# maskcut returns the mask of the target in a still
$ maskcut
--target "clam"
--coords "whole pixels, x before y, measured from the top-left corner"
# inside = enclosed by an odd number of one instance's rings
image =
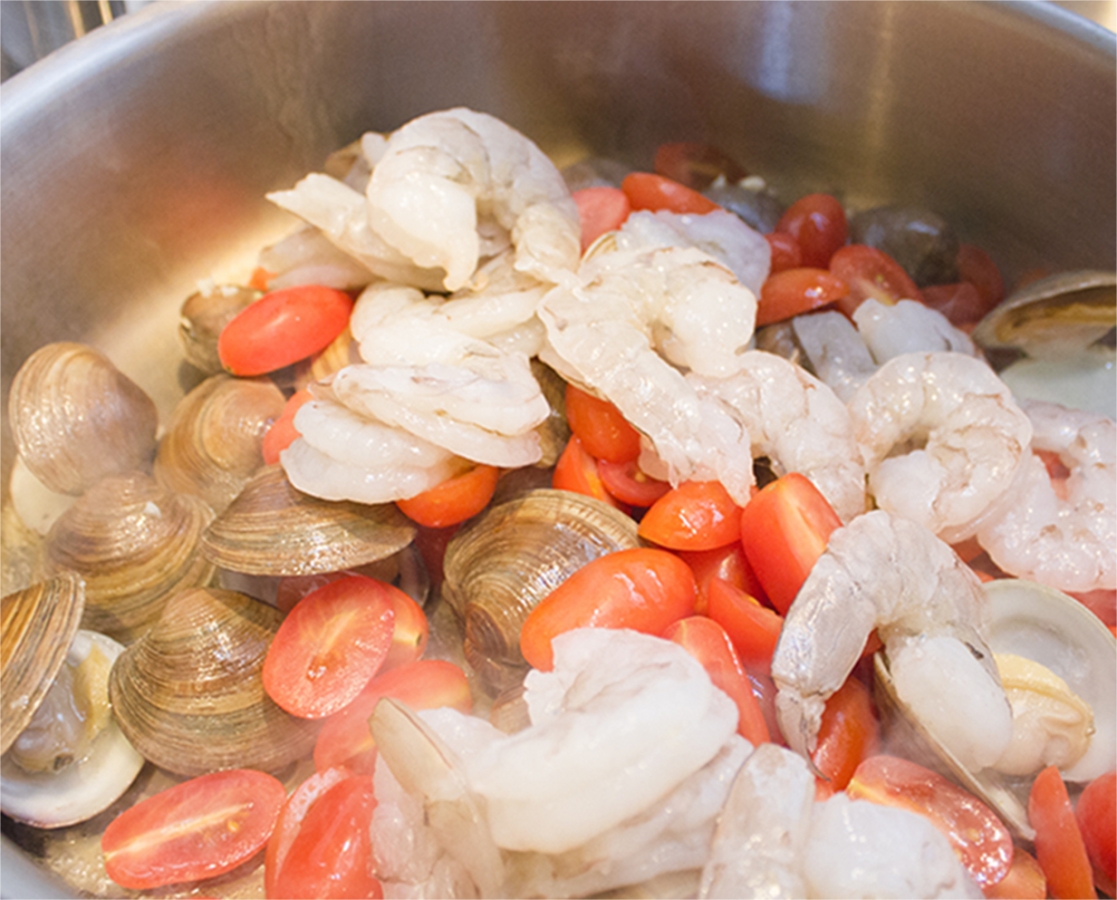
[[[275,576],[319,574],[357,567],[391,556],[410,544],[417,529],[393,504],[374,505],[328,501],[303,494],[291,485],[279,466],[264,467],[249,481],[235,500],[211,523],[202,536],[202,546],[207,558],[219,567],[244,574]]]
[[[120,732],[109,705],[107,683],[112,662],[124,647],[104,635],[77,629],[85,600],[80,577],[67,573],[2,598],[2,638],[3,756],[0,760],[0,808],[9,816],[39,827],[54,828],[86,820],[107,808],[129,787],[143,765],[143,759]]]
[[[443,595],[464,623],[466,657],[489,689],[499,692],[517,682],[528,668],[519,651],[520,628],[532,608],[579,567],[607,553],[639,546],[635,522],[627,515],[604,503],[576,493],[549,489],[533,489],[491,508],[464,526],[448,545],[444,560]]]
[[[154,464],[154,477],[169,490],[199,496],[217,513],[228,506],[255,472],[264,465],[260,443],[269,426],[282,413],[286,400],[277,386],[267,379],[237,378],[224,374],[216,374],[205,380],[185,396],[175,408],[167,432],[160,441]]]
[[[155,448],[159,414],[151,398],[98,351],[80,343],[60,342],[43,346],[24,362],[13,381],[9,401],[9,417],[18,452],[31,473],[49,489],[58,493],[79,494],[107,475],[149,468]]]
[[[117,659],[109,679],[109,696],[122,730],[137,749],[154,764],[173,773],[192,776],[223,768],[246,767],[276,772],[311,753],[318,729],[312,721],[295,718],[277,706],[264,691],[261,674],[266,653],[284,615],[279,610],[234,591],[199,588],[180,592],[168,601],[159,620]]]
[[[198,291],[186,299],[181,308],[178,333],[187,361],[203,372],[209,374],[216,374],[223,370],[217,348],[218,338],[225,325],[242,310],[261,296],[259,291],[236,285],[214,285]]]
[[[1032,778],[1044,765],[1057,765],[1067,783],[1083,784],[1111,769],[1117,756],[1117,692],[1111,675],[1117,667],[1117,644],[1112,633],[1082,604],[1057,590],[1019,579],[998,579],[983,586],[988,603],[986,640],[996,659],[1013,711],[1013,741],[997,764],[975,772],[960,764],[897,696],[886,653],[880,652],[874,658],[878,701],[890,738],[904,753],[950,776],[988,803],[1017,836],[1029,841],[1035,836],[1025,811]]]
[[[361,362],[358,343],[354,339],[348,325],[325,349],[307,359],[296,364],[295,383],[296,388],[304,388],[314,383],[324,381],[332,374],[349,365]]]
[[[214,514],[197,496],[173,493],[142,472],[106,477],[86,492],[53,524],[44,543],[44,568],[51,576],[67,571],[77,572],[85,581],[85,607],[82,626],[128,644],[156,620],[167,597],[179,589],[206,583],[213,574],[213,567],[200,552],[200,535]]]

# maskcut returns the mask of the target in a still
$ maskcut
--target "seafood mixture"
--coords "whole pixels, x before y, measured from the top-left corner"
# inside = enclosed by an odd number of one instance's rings
[[[5,517],[0,801],[6,830],[84,893],[301,897],[977,897],[1114,896],[1113,803],[1117,748],[1117,462],[1112,337],[1117,316],[1113,273],[1064,273],[1030,280],[1006,296],[995,264],[926,210],[846,210],[829,194],[783,203],[720,151],[692,144],[662,147],[652,174],[592,158],[562,171],[529,138],[487,113],[456,108],[422,115],[387,135],[368,133],[270,200],[300,222],[237,285],[204,285],[182,305],[182,352],[197,378],[169,419],[95,347],[52,343],[28,358],[12,384],[8,410],[18,450]],[[914,252],[895,234],[932,221],[936,239]],[[63,859],[82,845],[95,851],[79,866]]]

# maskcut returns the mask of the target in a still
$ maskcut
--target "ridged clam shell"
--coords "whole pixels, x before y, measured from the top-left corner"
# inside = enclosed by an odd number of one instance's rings
[[[66,572],[3,597],[0,601],[0,754],[4,753],[27,725],[60,670],[80,624],[85,601],[83,580],[74,573]]]
[[[375,505],[328,501],[306,495],[292,487],[279,465],[262,468],[247,484],[235,500],[209,525],[202,538],[203,551],[212,562],[223,568],[246,574],[280,576],[315,574],[356,567],[391,556],[410,544],[417,532],[413,524],[392,504]]]
[[[198,497],[170,492],[147,474],[135,472],[106,478],[82,495],[53,525],[45,540],[45,566],[51,576],[67,570],[76,572],[84,579],[86,600],[82,626],[128,644],[156,621],[167,598],[178,590],[207,583],[213,574],[213,566],[200,552],[201,532],[213,517],[211,509]]]
[[[225,325],[243,309],[261,296],[260,292],[250,288],[234,285],[217,285],[191,295],[183,304],[180,313],[179,336],[187,361],[208,375],[223,371],[217,348],[218,338]]]
[[[315,722],[295,718],[276,705],[264,691],[261,674],[266,653],[284,615],[279,610],[234,591],[199,588],[178,593],[168,601],[158,622],[115,661],[109,680],[110,699],[122,731],[133,745],[156,766],[188,777],[223,768],[244,767],[274,772],[310,754],[319,728]]]
[[[79,494],[107,475],[149,468],[155,448],[159,414],[151,398],[98,351],[80,343],[60,342],[43,346],[25,361],[12,383],[9,406],[9,419],[18,450],[29,470],[50,489],[60,493]]]
[[[154,477],[170,490],[199,496],[217,513],[228,506],[255,472],[264,465],[260,443],[270,424],[282,413],[285,403],[284,394],[268,379],[242,379],[218,373],[207,379],[187,394],[176,407],[166,433],[160,442],[154,464]]]

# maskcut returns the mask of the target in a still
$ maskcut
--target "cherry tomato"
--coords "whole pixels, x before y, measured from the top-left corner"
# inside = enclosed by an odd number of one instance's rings
[[[985,804],[944,777],[913,762],[897,757],[879,755],[868,758],[858,765],[846,788],[849,796],[909,810],[925,816],[947,837],[959,858],[979,887],[997,883],[1008,873],[1013,855],[1013,843],[1007,828]]]
[[[739,541],[741,509],[718,481],[692,481],[684,482],[666,493],[649,508],[638,526],[638,533],[641,538],[666,548],[676,550],[711,550]]]
[[[631,212],[631,205],[626,194],[618,188],[607,186],[595,186],[573,191],[572,196],[578,209],[581,228],[581,246],[583,254],[593,242],[603,234],[619,229]]]
[[[923,288],[923,304],[939,312],[949,320],[954,326],[962,328],[972,326],[982,318],[988,310],[977,287],[967,282],[956,282],[948,284],[928,285]]]
[[[672,624],[663,634],[664,638],[679,644],[701,663],[714,685],[723,691],[733,700],[738,710],[738,733],[755,745],[770,741],[769,731],[757,699],[754,695],[748,675],[724,629],[710,618],[701,615],[687,617]]]
[[[372,774],[376,756],[375,745],[368,723],[377,702],[384,697],[396,699],[417,710],[451,707],[467,714],[472,710],[472,696],[466,675],[459,666],[445,660],[427,659],[410,662],[376,675],[351,703],[325,720],[317,738],[314,753],[315,766],[320,772],[342,764],[356,772]]]
[[[377,674],[382,674],[401,665],[421,659],[429,641],[429,622],[423,608],[407,593],[390,584],[385,586],[393,609],[393,627],[391,644]]]
[[[552,487],[559,490],[565,490],[589,496],[618,508],[622,505],[608,493],[600,477],[596,459],[586,451],[577,435],[572,435],[555,466],[552,476]]]
[[[995,884],[984,886],[983,891],[986,900],[1046,900],[1048,895],[1045,876],[1035,857],[1017,845],[1014,850],[1012,863],[1008,873],[1003,879]]]
[[[656,173],[698,191],[704,190],[719,177],[724,177],[727,182],[735,183],[746,177],[748,173],[730,156],[712,145],[694,142],[675,142],[660,145],[655,154],[653,166]]]
[[[615,499],[624,504],[640,508],[647,508],[671,489],[670,484],[650,477],[641,471],[636,460],[624,462],[611,462],[598,458],[597,463],[598,474],[606,491]]]
[[[706,614],[710,581],[715,577],[721,578],[762,602],[765,598],[761,586],[745,556],[743,548],[738,541],[725,546],[705,551],[677,551],[679,556],[688,564],[694,573],[698,587],[697,613]]]
[[[850,318],[857,307],[866,299],[872,298],[885,305],[893,305],[901,299],[923,300],[922,293],[904,269],[888,254],[874,247],[861,244],[852,244],[839,248],[830,259],[829,271],[849,285],[849,293],[838,301],[837,308]]]
[[[452,477],[430,489],[410,498],[396,501],[397,507],[412,521],[430,528],[440,528],[460,523],[482,511],[492,498],[500,472],[498,468],[488,465],[478,464],[462,473]]]
[[[335,785],[351,777],[355,774],[344,767],[337,767],[313,773],[294,789],[282,805],[275,827],[267,844],[265,855],[264,882],[265,897],[278,898],[276,887],[278,873],[296,837],[308,810],[325,792]]]
[[[578,569],[542,600],[527,616],[522,627],[520,647],[524,659],[536,669],[550,670],[553,664],[551,640],[558,635],[579,627],[627,628],[658,636],[673,622],[693,613],[697,591],[693,574],[683,561],[669,551],[650,548],[637,548],[613,552],[598,558]]]
[[[769,673],[772,659],[783,624],[783,618],[776,612],[762,605],[752,596],[724,579],[716,576],[710,580],[708,591],[707,615],[722,626],[729,635],[743,662],[752,671]]]
[[[263,438],[261,448],[265,465],[278,465],[280,452],[288,447],[294,440],[300,436],[292,421],[301,406],[313,398],[308,390],[304,389],[295,392],[287,401],[281,414],[269,427]]]
[[[956,260],[960,281],[972,284],[978,291],[986,308],[991,311],[1005,296],[1004,282],[999,269],[991,257],[981,248],[973,244],[962,243],[959,248]]]
[[[802,267],[802,254],[797,241],[791,234],[777,231],[764,235],[770,247],[771,257],[769,275],[788,270]]]
[[[1029,821],[1035,831],[1035,855],[1045,875],[1050,896],[1059,900],[1074,898],[1095,898],[1091,866],[1081,831],[1063,779],[1056,766],[1048,766],[1035,777],[1029,795],[1027,807]]]
[[[843,207],[832,195],[822,193],[803,196],[788,207],[777,224],[776,231],[789,233],[796,239],[800,247],[803,266],[826,269],[834,253],[845,244],[848,236],[848,223]]]
[[[266,374],[306,358],[328,346],[347,326],[354,301],[344,292],[322,286],[304,285],[271,292],[249,305],[226,325],[218,338],[218,354],[224,367],[233,375],[246,376]]]
[[[365,576],[349,576],[335,580],[312,592],[296,604],[281,624],[267,653],[262,671],[263,686],[271,699],[291,714],[306,718],[320,718],[337,711],[354,699],[381,666],[391,645],[394,626],[394,611],[387,584]]]
[[[614,404],[588,393],[569,383],[565,391],[565,413],[572,432],[578,437],[586,451],[596,458],[619,463],[635,460],[640,454],[640,435]]]
[[[785,615],[814,564],[825,549],[830,535],[842,522],[827,500],[806,477],[798,473],[789,473],[764,487],[747,504],[741,516],[741,538],[746,556],[776,610]]]
[[[287,794],[281,782],[264,772],[234,768],[196,777],[155,794],[122,812],[106,827],[100,844],[108,877],[124,888],[139,890],[214,877],[235,868],[262,849],[272,833]]]
[[[880,726],[869,689],[856,677],[849,677],[838,691],[827,699],[820,726],[816,748],[810,755],[815,767],[822,776],[821,780],[829,793],[843,791],[860,763],[880,750]]]
[[[1113,882],[1117,881],[1117,789],[1117,771],[1110,771],[1089,783],[1078,798],[1075,813],[1091,863],[1108,881],[1111,895]]]
[[[757,308],[756,323],[757,327],[784,320],[838,301],[845,297],[849,291],[848,285],[841,279],[822,268],[801,267],[777,272],[769,276],[762,284]]]
[[[375,878],[370,829],[372,815],[376,805],[372,777],[368,775],[351,775],[330,784],[308,803],[302,798],[288,806],[294,834],[286,844],[285,852],[274,854],[274,872],[270,879],[265,875],[266,884],[270,882],[269,898],[379,898],[384,896],[379,881]]]
[[[678,182],[654,173],[634,172],[626,176],[622,182],[621,189],[627,195],[633,210],[664,210],[684,214],[704,214],[721,208],[716,203],[694,190]]]

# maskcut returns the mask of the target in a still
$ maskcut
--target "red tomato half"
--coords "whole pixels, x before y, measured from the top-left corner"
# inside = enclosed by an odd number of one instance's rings
[[[678,555],[688,564],[694,573],[698,587],[698,604],[697,611],[702,614],[706,614],[710,584],[716,576],[761,602],[765,599],[762,588],[746,558],[742,547],[738,541],[722,547],[706,551],[678,551]]]
[[[581,228],[581,247],[583,254],[593,242],[603,234],[619,229],[632,210],[628,197],[618,188],[607,186],[594,186],[572,192],[572,197],[578,209]]]
[[[627,628],[658,636],[673,622],[693,613],[697,590],[693,575],[687,564],[669,551],[650,548],[637,548],[609,553],[590,562],[574,572],[532,610],[522,625],[520,649],[525,660],[536,669],[551,670],[553,663],[551,640],[558,635],[579,627]]]
[[[852,244],[840,248],[832,256],[829,265],[829,271],[849,285],[849,293],[837,303],[838,308],[848,317],[865,300],[871,298],[885,305],[893,305],[902,299],[923,300],[922,293],[905,271],[891,256],[873,246]]]
[[[256,854],[269,839],[287,794],[281,782],[272,776],[255,770],[239,769],[212,773],[185,781],[140,802],[120,814],[105,829],[101,843],[106,871],[111,879],[122,887],[139,890],[215,877],[236,867]]]
[[[581,441],[576,434],[572,434],[557,462],[552,474],[552,487],[559,490],[564,490],[582,494],[619,508],[621,504],[607,491],[601,479],[596,459],[586,451]]]
[[[315,772],[302,782],[286,799],[280,811],[275,827],[266,847],[264,888],[266,897],[275,898],[279,896],[276,889],[277,877],[309,808],[333,786],[351,777],[355,774],[344,767],[336,767],[323,771]]]
[[[802,254],[797,241],[793,236],[785,232],[777,231],[764,235],[770,247],[771,259],[769,275],[791,269],[802,267]]]
[[[344,292],[323,286],[303,285],[269,293],[243,310],[226,325],[218,338],[218,353],[223,366],[234,375],[247,376],[266,374],[306,358],[328,346],[347,326],[354,301]]]
[[[826,268],[835,252],[846,243],[848,235],[848,223],[843,207],[837,199],[826,193],[817,193],[804,196],[793,203],[780,218],[776,230],[791,234],[798,242],[801,252],[802,265],[808,267]]]
[[[755,322],[758,327],[787,319],[841,300],[848,294],[849,288],[844,281],[823,268],[801,267],[780,271],[772,274],[762,283]]]
[[[704,214],[719,209],[718,205],[703,195],[681,183],[654,173],[632,172],[623,179],[621,188],[628,197],[633,210],[664,210],[684,214]]]
[[[820,726],[816,748],[810,756],[815,767],[823,777],[827,791],[832,793],[844,790],[861,762],[878,752],[880,745],[880,726],[869,689],[855,677],[849,677],[839,690],[827,699]]]
[[[1075,810],[1076,816],[1091,863],[1109,880],[1108,893],[1112,894],[1112,886],[1117,879],[1117,811],[1117,772],[1111,771],[1090,782],[1080,795]]]
[[[666,548],[676,550],[709,550],[726,546],[739,540],[741,510],[718,480],[684,482],[666,493],[650,507],[638,526],[638,533],[641,538]]]
[[[475,515],[485,508],[492,497],[501,471],[493,466],[478,464],[462,473],[452,477],[430,489],[411,498],[396,501],[397,507],[414,522],[430,528],[440,528],[458,524]]]
[[[648,508],[671,489],[671,484],[650,477],[640,470],[636,460],[620,463],[597,459],[598,474],[603,485],[610,496],[624,504],[643,509]]]
[[[279,706],[294,715],[306,718],[320,718],[337,711],[354,699],[381,666],[391,645],[394,627],[394,609],[385,583],[365,576],[348,576],[333,581],[310,593],[296,604],[281,624],[266,655],[262,675],[265,691]]]
[[[1057,900],[1069,900],[1073,898],[1095,898],[1091,867],[1086,848],[1067,789],[1056,766],[1048,766],[1035,777],[1029,795],[1027,807],[1029,822],[1035,830],[1035,855],[1046,877],[1049,895]]]
[[[771,662],[782,628],[783,618],[778,613],[764,606],[743,590],[718,576],[710,580],[707,597],[707,615],[722,626],[730,636],[743,662],[750,670],[769,674]]]
[[[640,452],[640,435],[615,405],[608,401],[594,396],[569,383],[565,391],[565,413],[572,432],[578,437],[586,451],[595,458],[615,462],[627,462],[636,459]]]

